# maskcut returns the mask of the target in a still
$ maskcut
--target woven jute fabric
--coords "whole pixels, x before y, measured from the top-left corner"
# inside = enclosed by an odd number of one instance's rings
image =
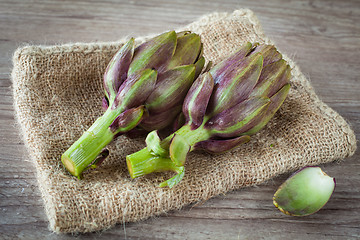
[[[145,147],[144,138],[130,139],[122,135],[109,145],[110,155],[100,168],[87,171],[82,180],[78,180],[69,174],[62,165],[60,158],[62,154],[103,112],[101,106],[103,94],[102,77],[108,62],[126,39],[111,43],[81,43],[56,46],[28,46],[18,49],[13,56],[14,67],[12,72],[14,104],[19,127],[31,160],[36,166],[38,181],[51,229],[56,232],[87,232],[105,229],[120,223],[140,220],[207,199],[222,193],[243,187],[262,183],[269,179],[286,172],[293,171],[307,165],[316,165],[327,162],[343,159],[353,154],[356,148],[356,141],[354,133],[343,118],[319,99],[308,81],[293,62],[285,56],[292,68],[291,90],[287,99],[281,108],[268,125],[252,138],[250,142],[224,154],[212,155],[201,152],[191,152],[187,160],[185,178],[173,189],[156,187],[159,182],[173,175],[170,173],[158,173],[132,180],[127,171],[125,156]],[[230,13],[216,13],[205,16],[193,23],[179,30],[190,30],[201,35],[206,59],[216,63],[248,41],[272,43],[264,34],[256,17],[250,10],[243,9]]]

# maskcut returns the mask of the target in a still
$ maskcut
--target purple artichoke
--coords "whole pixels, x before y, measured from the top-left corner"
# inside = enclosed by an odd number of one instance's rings
[[[250,135],[256,133],[266,125],[283,103],[290,89],[289,80],[291,76],[291,69],[274,46],[248,43],[232,55],[215,66],[208,72],[204,73],[194,82],[185,99],[182,110],[185,120],[184,125],[175,132],[163,140],[160,139],[156,131],[149,133],[146,139],[147,147],[133,154],[127,156],[127,165],[132,178],[156,171],[172,170],[178,173],[176,176],[160,184],[160,186],[173,186],[181,180],[184,174],[184,166],[187,154],[192,150],[201,149],[213,153],[222,153],[250,140]]]
[[[89,166],[96,167],[105,159],[109,151],[103,148],[117,136],[128,132],[137,127],[150,131],[156,129],[161,129],[171,124],[176,117],[181,111],[181,107],[188,90],[203,68],[205,60],[202,56],[202,44],[199,36],[193,33],[170,31],[149,40],[135,48],[133,37],[117,52],[108,65],[104,75],[104,82],[105,96],[103,100],[103,107],[106,111],[62,156],[62,162],[71,174],[80,178],[82,172]]]

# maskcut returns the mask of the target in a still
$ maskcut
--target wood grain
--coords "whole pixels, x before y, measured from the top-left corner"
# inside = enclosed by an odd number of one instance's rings
[[[73,235],[57,235],[49,231],[42,201],[35,177],[36,173],[33,163],[29,162],[28,157],[15,123],[10,78],[12,54],[16,48],[25,44],[40,44],[45,45],[74,42],[113,41],[126,35],[137,36],[173,29],[196,20],[201,15],[216,11],[224,11],[231,12],[238,8],[250,8],[255,12],[263,26],[265,33],[276,42],[278,47],[289,56],[294,59],[311,82],[320,97],[350,122],[358,138],[360,134],[360,82],[359,78],[360,20],[360,1],[353,0],[335,1],[289,1],[285,0],[265,1],[178,0],[172,1],[152,0],[117,1],[113,0],[101,1],[57,1],[53,0],[35,1],[10,1],[0,0],[0,7],[0,140],[1,163],[0,178],[0,239],[73,239]],[[127,223],[99,233],[77,235],[75,239],[276,239],[360,239],[360,163],[360,154],[358,150],[353,157],[346,159],[342,162],[323,165],[323,169],[337,180],[336,191],[326,206],[316,214],[303,218],[286,217],[272,205],[272,195],[288,175],[283,175],[260,186],[242,189],[157,217],[137,223]]]

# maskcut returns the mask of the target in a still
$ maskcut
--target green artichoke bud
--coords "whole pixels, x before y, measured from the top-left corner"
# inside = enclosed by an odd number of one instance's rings
[[[105,112],[61,157],[63,163],[71,174],[80,178],[82,172],[87,168],[97,166],[104,160],[108,153],[105,147],[117,136],[125,133],[129,133],[133,130],[138,131],[140,129],[148,131],[165,128],[171,124],[181,111],[181,106],[190,87],[202,70],[205,60],[202,55],[202,44],[199,36],[190,32],[180,32],[170,31],[153,38],[136,47],[133,37],[116,53],[108,65],[104,75],[104,84],[105,96],[102,103]]]
[[[197,149],[201,149],[213,153],[222,153],[250,140],[250,136],[264,127],[270,120],[283,103],[290,89],[289,81],[291,76],[290,66],[283,60],[281,55],[274,46],[247,43],[239,50],[200,76],[192,85],[185,98],[182,111],[185,119],[185,124],[169,136],[161,141],[159,137],[153,137],[158,133],[154,132],[149,134],[146,148],[136,153],[127,156],[127,163],[131,177],[135,178],[142,175],[141,168],[147,168],[148,173],[150,167],[148,162],[150,158],[153,165],[155,161],[162,161],[168,169],[171,165],[178,175],[162,183],[161,186],[174,186],[184,174],[184,169],[178,167],[183,167],[186,160],[187,153]],[[153,171],[160,171],[153,166]]]
[[[320,210],[329,200],[335,188],[335,179],[330,177],[318,167],[305,167],[292,175],[280,186],[274,195],[273,200],[274,205],[282,212],[288,215],[297,216],[304,216],[312,214]]]

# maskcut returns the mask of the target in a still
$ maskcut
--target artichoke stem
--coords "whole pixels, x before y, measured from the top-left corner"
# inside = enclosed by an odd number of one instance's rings
[[[111,142],[116,134],[116,132],[112,132],[109,127],[122,110],[118,109],[114,110],[109,107],[103,116],[99,117],[94,123],[73,145],[63,154],[61,158],[62,162],[68,171],[73,175],[79,178],[81,177],[81,173],[94,161],[103,150],[104,147]]]
[[[165,146],[169,147],[169,144],[174,136],[174,134],[182,136],[190,146],[192,151],[195,144],[202,141],[210,139],[213,133],[203,127],[206,121],[204,121],[202,125],[195,129],[192,129],[190,125],[188,124],[184,125],[173,134],[164,139],[161,144],[166,143]]]
[[[147,148],[143,148],[143,149],[130,155],[126,155],[126,160],[129,173],[132,178],[136,178],[154,172],[173,171],[177,173],[175,176],[163,182],[158,186],[162,187],[168,186],[170,188],[180,182],[184,175],[185,167],[184,169],[183,163],[180,165],[173,161],[170,156],[161,156],[152,151]],[[210,135],[209,131],[205,129],[201,125],[198,129],[192,130],[189,125],[184,125],[184,126],[161,142],[161,147],[165,149],[169,148],[171,141],[175,134],[179,134],[185,138],[187,142],[191,147],[198,142],[208,139]]]
[[[126,159],[128,170],[132,178],[136,178],[150,173],[156,172],[169,171],[173,171],[178,174],[164,182],[163,182],[158,186],[162,187],[169,186],[170,188],[179,182],[182,178],[184,174],[184,166],[179,166],[181,167],[175,165],[170,158],[162,157],[154,155],[146,148],[139,151],[127,156]]]
[[[170,159],[154,155],[146,148],[143,148],[143,149],[139,151],[127,156],[126,159],[127,165],[130,175],[132,178],[136,178],[153,172],[173,170],[177,167],[173,163]]]

